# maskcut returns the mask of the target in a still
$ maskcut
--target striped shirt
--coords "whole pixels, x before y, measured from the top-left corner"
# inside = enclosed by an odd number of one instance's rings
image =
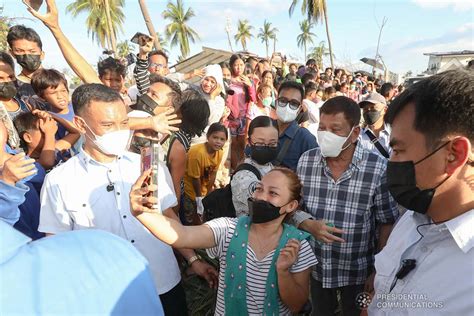
[[[142,60],[144,59],[137,58],[136,65],[134,69],[134,76],[136,83],[137,88],[139,92],[138,95],[142,95],[147,93],[150,86],[149,71],[148,72],[149,63],[148,59]]]
[[[255,253],[249,245],[247,248],[247,283],[246,294],[247,306],[249,315],[262,315],[265,296],[266,282],[273,256],[274,250],[269,253],[262,261],[257,260]],[[224,291],[227,250],[234,233],[239,218],[219,218],[205,223],[212,229],[215,239],[216,247],[207,249],[208,255],[213,258],[219,258],[220,267],[219,276],[219,284],[215,315],[225,315]],[[307,240],[303,240],[298,256],[297,260],[290,269],[291,274],[301,272],[317,264],[317,262],[310,245]],[[279,300],[279,315],[291,315],[290,309]]]

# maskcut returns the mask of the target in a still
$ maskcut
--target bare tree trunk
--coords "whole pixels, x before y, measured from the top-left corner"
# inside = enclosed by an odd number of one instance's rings
[[[149,14],[145,0],[139,0],[139,3],[142,13],[144,19],[148,30],[150,35],[154,38],[154,46],[156,50],[160,50],[162,49],[158,38],[156,35],[155,29],[151,20],[151,18]]]
[[[327,4],[325,3],[323,7],[324,9],[324,19],[325,23],[326,31],[328,42],[329,51],[330,55],[331,68],[334,70],[334,63],[333,56],[332,45],[330,37],[328,22],[327,8]]]
[[[304,63],[306,63],[307,59],[307,46],[305,41],[304,43]]]
[[[276,35],[273,39],[273,54],[275,54],[276,50],[276,43],[277,39],[276,41]]]
[[[110,48],[114,51],[113,55],[115,57],[117,57],[116,37],[112,25],[112,24],[110,12],[109,0],[104,0],[106,15],[106,19],[107,27],[108,31],[109,43],[111,46]]]
[[[265,41],[266,49],[266,56],[268,60],[269,57],[269,47],[268,40]]]
[[[226,31],[229,44],[229,46],[232,53],[233,51],[232,44],[229,32],[227,31]]]

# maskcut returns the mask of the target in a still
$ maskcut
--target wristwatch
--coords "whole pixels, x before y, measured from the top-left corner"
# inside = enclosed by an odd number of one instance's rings
[[[191,266],[195,261],[203,259],[202,258],[199,254],[195,254],[195,255],[188,259],[187,262],[188,260],[188,265]]]

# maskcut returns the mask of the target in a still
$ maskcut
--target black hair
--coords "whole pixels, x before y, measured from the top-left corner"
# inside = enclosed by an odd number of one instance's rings
[[[265,70],[262,74],[262,78],[264,78],[266,74],[270,73],[274,79],[275,77],[275,76],[271,70]]]
[[[343,83],[338,84],[340,83],[336,84],[335,89],[337,89],[335,90],[339,92],[343,89],[342,88],[347,86],[347,83],[345,82],[341,82]]]
[[[218,132],[223,132],[225,135],[227,140],[228,138],[228,132],[226,127],[220,123],[218,122],[211,124],[207,132],[206,136],[208,137],[212,135],[213,133]]]
[[[315,75],[314,74],[310,72],[306,72],[302,77],[301,80],[302,84],[306,86],[307,83],[311,81],[316,79]]]
[[[99,78],[102,78],[106,73],[107,72],[111,72],[116,73],[120,75],[124,78],[125,78],[127,73],[127,69],[125,65],[121,63],[121,61],[112,57],[109,57],[102,60],[98,62],[98,68]]]
[[[102,84],[93,83],[91,84],[84,84],[75,89],[72,95],[72,101],[74,112],[76,115],[80,116],[82,112],[92,101],[107,102],[123,101],[123,100],[119,93],[106,86]]]
[[[298,90],[300,92],[301,96],[301,100],[303,100],[305,95],[304,88],[302,84],[298,83],[295,81],[284,81],[280,86],[278,90],[278,95],[280,95],[283,90],[294,89]]]
[[[227,69],[231,70],[231,68],[229,64],[229,63],[224,61],[224,62],[219,63],[219,65],[221,68],[222,69],[226,68]]]
[[[17,115],[13,121],[13,122],[20,139],[20,147],[24,150],[22,151],[28,152],[28,145],[25,141],[23,137],[25,133],[31,130],[37,130],[37,123],[39,119],[39,117],[30,112],[24,112]]]
[[[182,103],[180,108],[182,124],[181,122],[181,129],[192,136],[201,136],[204,130],[208,123],[208,120],[210,115],[210,111],[208,103],[200,93],[195,90],[189,89],[182,92]]]
[[[422,80],[409,87],[392,101],[384,118],[387,123],[392,124],[397,115],[409,104],[413,104],[415,112],[415,116],[413,124],[414,129],[425,136],[428,146],[432,148],[436,147],[443,138],[450,134],[460,134],[466,137],[474,144],[474,72],[469,70],[460,69],[447,71]]]
[[[7,41],[11,49],[13,46],[13,42],[17,40],[21,40],[23,39],[32,42],[36,43],[42,51],[42,42],[40,37],[36,31],[34,29],[26,27],[23,25],[14,25],[8,30],[7,39]]]
[[[36,70],[31,79],[31,85],[36,94],[41,97],[46,89],[51,88],[55,89],[62,83],[68,91],[68,84],[66,79],[63,74],[58,71],[54,69],[45,69],[41,68],[41,69]]]
[[[295,63],[291,63],[289,66],[290,69],[292,66],[296,66],[294,67],[298,68],[296,64]]]
[[[382,85],[380,89],[380,94],[385,97],[388,97],[390,92],[390,91],[394,89],[394,85],[392,83],[388,82],[383,84]]]
[[[347,97],[343,96],[338,96],[328,100],[324,103],[320,109],[320,114],[327,114],[332,115],[340,113],[343,113],[346,120],[347,120],[351,127],[359,125],[361,116],[360,106],[353,100]]]
[[[231,73],[233,74],[233,66],[237,60],[241,60],[245,63],[243,56],[239,54],[233,54],[230,58],[229,62],[230,68]]]
[[[15,67],[14,61],[11,55],[4,51],[0,51],[0,62],[4,63],[10,66],[14,72],[14,65]]]
[[[175,112],[179,110],[181,106],[181,102],[182,92],[180,86],[175,82],[163,76],[161,76],[157,74],[150,74],[149,79],[150,77],[150,85],[152,85],[156,83],[161,83],[166,85],[172,90],[172,94],[171,101],[172,105],[175,109]]]
[[[305,84],[305,96],[308,96],[311,92],[318,91],[318,86],[317,84],[313,82],[309,82],[306,86]]]
[[[325,69],[325,73],[327,70],[331,70],[332,71],[333,70],[332,67],[328,67]]]
[[[306,63],[306,66],[315,65],[316,63],[315,59],[311,58],[312,59],[308,59]]]
[[[161,56],[166,59],[166,64],[168,64],[168,57],[166,53],[164,51],[160,50],[155,50],[151,52],[150,52],[148,56],[149,61],[151,57],[155,55],[157,55]]]
[[[255,128],[268,127],[272,127],[276,129],[279,134],[279,130],[277,121],[272,119],[268,116],[259,116],[255,118],[251,121],[251,122],[248,129],[248,137],[250,138],[251,134],[252,135]]]
[[[258,61],[255,57],[251,56],[249,56],[246,61],[246,63],[248,63],[252,61],[254,61],[258,63]]]

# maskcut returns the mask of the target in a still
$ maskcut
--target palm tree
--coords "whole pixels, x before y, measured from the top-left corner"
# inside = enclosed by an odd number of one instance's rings
[[[155,34],[155,39],[159,42],[160,46],[160,49],[167,54],[169,54],[169,49],[168,51],[169,44],[167,39],[161,33],[157,32]]]
[[[265,20],[263,28],[260,28],[260,32],[257,36],[260,40],[261,38],[262,43],[265,43],[266,49],[266,53],[268,59],[269,56],[269,41],[272,39],[276,40],[276,32],[278,32],[278,28],[272,28],[272,27],[271,23]]]
[[[313,25],[309,20],[304,20],[300,22],[300,28],[301,32],[302,33],[297,36],[297,41],[298,47],[302,48],[303,46],[304,50],[304,59],[306,62],[307,56],[307,46],[308,44],[312,44],[314,43],[313,38],[317,36],[315,34],[311,32],[311,29]]]
[[[330,53],[328,49],[325,44],[325,41],[321,41],[318,46],[312,48],[310,54],[309,53],[309,58],[313,58],[315,59],[319,69],[323,69],[323,58],[328,56],[331,54]]]
[[[308,20],[312,21],[317,22],[324,20],[330,55],[331,67],[334,69],[333,53],[331,40],[329,30],[328,20],[327,7],[326,0],[303,0],[302,3],[301,10],[302,14],[307,14]],[[299,0],[292,0],[292,3],[289,9],[289,15],[291,16]]]
[[[124,42],[120,42],[117,46],[117,53],[118,57],[123,58],[124,58],[128,55],[129,55],[132,50],[131,46],[129,43],[129,41],[122,41]]]
[[[139,4],[141,9],[144,20],[150,35],[153,36],[156,32],[150,16],[148,10],[145,0],[139,0]],[[158,39],[154,37],[154,45],[156,50],[161,50],[162,48]]]
[[[250,33],[253,28],[254,27],[250,25],[248,20],[246,19],[244,20],[239,20],[238,23],[238,27],[237,34],[235,34],[234,38],[236,43],[240,42],[244,51],[247,51],[247,41],[254,36]]]
[[[185,9],[182,0],[176,0],[176,4],[169,1],[167,5],[167,10],[162,13],[164,18],[170,20],[171,23],[166,26],[166,31],[165,33],[168,39],[171,39],[171,47],[179,45],[182,57],[185,58],[189,55],[190,51],[189,42],[195,43],[196,39],[199,39],[199,35],[191,28],[187,24],[191,18],[195,16],[195,14],[192,8]]]
[[[114,44],[117,38],[117,33],[123,33],[123,25],[125,18],[123,11],[124,0],[76,0],[66,7],[66,11],[70,13],[75,18],[80,14],[85,12],[89,13],[86,22],[88,34],[104,48],[115,50]]]

